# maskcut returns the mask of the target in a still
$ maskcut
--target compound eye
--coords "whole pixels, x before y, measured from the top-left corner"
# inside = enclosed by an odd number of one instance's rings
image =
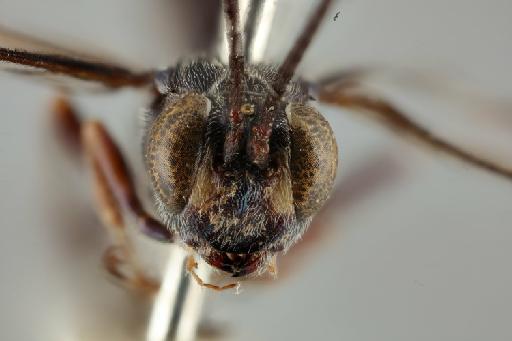
[[[336,173],[338,160],[338,151],[336,141],[330,125],[317,110],[310,106],[299,104],[291,104],[288,110],[291,129],[291,154],[290,165],[294,203],[297,217],[300,219],[310,217],[321,208],[329,196],[333,185]]]
[[[149,129],[146,137],[145,150],[145,163],[150,176],[154,192],[160,202],[170,213],[179,213],[185,206],[190,195],[193,183],[194,169],[204,138],[209,101],[205,96],[194,94],[188,94],[176,101],[163,112],[159,114]]]

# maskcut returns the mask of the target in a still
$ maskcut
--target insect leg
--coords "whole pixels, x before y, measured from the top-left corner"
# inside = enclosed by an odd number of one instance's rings
[[[81,122],[79,116],[67,98],[63,96],[59,96],[53,101],[51,109],[53,115],[52,120],[55,126],[56,133],[60,139],[70,150],[76,154],[81,154],[81,140],[80,136]]]
[[[162,225],[148,215],[143,209],[136,195],[128,170],[118,149],[102,125],[96,122],[81,121],[76,111],[65,97],[60,97],[55,100],[53,107],[54,116],[58,131],[68,146],[71,145],[78,153],[84,150],[93,172],[95,192],[101,220],[106,227],[113,241],[113,245],[106,250],[103,259],[104,264],[109,273],[130,287],[146,293],[153,293],[158,289],[159,284],[147,276],[142,270],[137,261],[134,247],[127,234],[123,210],[127,211],[133,215],[141,230],[147,234],[160,240],[172,241],[172,234]],[[108,162],[102,164],[100,158],[108,158]],[[101,149],[106,145],[107,150],[102,156]]]
[[[127,234],[124,217],[118,204],[97,161],[91,156],[90,161],[93,172],[94,182],[94,188],[99,209],[99,215],[104,225],[107,229],[114,243],[105,252],[103,258],[104,265],[108,272],[129,287],[140,289],[147,292],[154,292],[158,288],[158,284],[146,276],[138,264],[136,259],[134,247]]]
[[[173,233],[164,225],[149,215],[144,209],[135,191],[135,187],[125,162],[118,148],[102,124],[96,121],[85,121],[81,129],[82,143],[86,154],[90,161],[95,175],[98,179],[97,183],[105,194],[115,205],[109,205],[118,207],[130,214],[134,219],[140,231],[152,238],[161,241],[172,242],[174,238]]]
[[[432,149],[443,153],[464,162],[506,178],[512,181],[512,170],[493,162],[484,159],[449,142],[425,128],[411,119],[404,113],[388,102],[380,98],[353,91],[354,89],[350,86],[331,86],[328,84],[319,89],[318,96],[320,101],[325,103],[358,110],[364,112],[367,116],[379,121],[399,135],[411,138]]]
[[[144,86],[151,83],[153,79],[153,72],[136,72],[115,64],[89,61],[72,57],[54,54],[44,54],[0,47],[0,61],[26,66],[56,74],[60,74],[79,79],[96,82],[110,88],[131,87],[135,87]]]
[[[81,130],[82,144],[93,172],[95,192],[101,218],[104,224],[108,229],[115,244],[106,250],[103,258],[104,264],[109,273],[116,277],[129,287],[148,293],[154,293],[158,289],[159,284],[147,276],[140,267],[136,259],[134,247],[127,234],[125,222],[123,215],[123,209],[134,217],[140,229],[153,237],[157,236],[158,240],[172,240],[171,233],[162,225],[152,218],[143,210],[142,206],[135,193],[134,187],[123,159],[118,149],[103,126],[99,122],[87,121],[82,124]]]

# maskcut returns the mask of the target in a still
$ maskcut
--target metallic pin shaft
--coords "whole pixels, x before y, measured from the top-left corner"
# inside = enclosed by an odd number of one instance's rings
[[[189,252],[178,246],[171,246],[168,262],[160,290],[154,301],[146,337],[147,341],[164,341],[168,340],[185,341],[196,339],[197,328],[200,320],[203,299],[207,291],[196,283],[192,277],[187,274],[186,261]],[[265,51],[271,27],[277,0],[240,0],[241,22],[243,29],[246,63],[261,62]],[[223,36],[217,50],[222,61],[226,62],[228,58],[227,38],[225,32],[225,20],[220,20],[220,26]],[[203,262],[200,262],[196,255],[199,266],[197,273],[202,280],[208,283],[211,276],[211,268]]]
[[[244,53],[247,64],[262,62],[270,33],[276,8],[277,0],[240,0],[239,3],[241,25],[243,32]],[[220,58],[223,62],[227,62],[228,58],[228,44],[225,32],[225,20],[220,20],[221,39],[218,48],[218,53]]]
[[[266,0],[245,0],[244,3],[248,3],[246,6],[245,15],[243,19],[244,24],[245,54],[248,63],[257,63],[263,60],[264,55],[270,33],[275,12],[276,1]]]
[[[146,338],[149,341],[177,340],[181,341],[195,340],[196,336],[197,328],[201,315],[201,307],[205,292],[205,289],[196,284],[192,277],[187,274],[186,263],[188,252],[179,246],[171,246],[168,263],[166,267],[165,274],[160,290],[157,295],[154,302]],[[205,281],[209,281],[210,273],[210,267],[202,263],[197,272],[200,277]]]

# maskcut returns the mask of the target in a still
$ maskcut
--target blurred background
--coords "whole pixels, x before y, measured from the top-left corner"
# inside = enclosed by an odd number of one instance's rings
[[[406,143],[374,124],[356,119],[346,111],[319,105],[335,131],[340,148],[339,186],[328,206],[300,243],[279,261],[281,273],[276,281],[244,283],[242,294],[207,292],[201,339],[222,340],[510,340],[512,336],[512,274],[509,266],[512,255],[512,187],[509,182]],[[0,127],[0,303],[0,338],[6,340],[143,340],[151,302],[123,289],[106,275],[101,266],[101,255],[109,240],[95,215],[89,178],[80,161],[65,151],[52,134],[48,108],[56,91],[41,81],[2,72],[0,79],[1,122]],[[368,83],[440,134],[512,166],[512,87],[511,1],[500,0],[478,1],[462,0],[349,0],[336,2],[301,65],[300,73],[311,81],[337,70],[368,65],[383,68]],[[125,0],[98,1],[0,1],[0,25],[87,53],[118,57],[125,63],[139,67],[170,66],[184,56],[204,54],[214,45],[219,9],[217,1]],[[146,193],[140,150],[140,123],[137,117],[149,96],[130,90],[111,93],[87,93],[72,96],[85,116],[100,118],[113,133],[138,176],[142,193]],[[281,0],[277,1],[277,25],[271,33],[266,57],[270,62],[279,62],[300,30],[314,1]],[[164,263],[167,247],[138,237],[138,245],[149,271],[157,277]]]

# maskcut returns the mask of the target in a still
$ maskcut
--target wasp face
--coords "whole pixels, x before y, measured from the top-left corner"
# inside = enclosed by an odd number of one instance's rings
[[[333,182],[337,164],[337,147],[329,125],[316,110],[305,104],[307,95],[296,83],[290,87],[285,99],[272,108],[274,117],[265,141],[260,118],[266,107],[266,101],[275,72],[269,67],[256,67],[249,69],[243,85],[241,106],[237,112],[228,109],[226,88],[227,73],[223,66],[197,61],[160,74],[158,87],[163,94],[149,118],[145,147],[145,159],[161,214],[170,228],[179,234],[182,241],[193,248],[211,265],[235,276],[243,276],[264,270],[272,254],[288,248],[302,235],[313,215],[322,205],[327,198]]]

